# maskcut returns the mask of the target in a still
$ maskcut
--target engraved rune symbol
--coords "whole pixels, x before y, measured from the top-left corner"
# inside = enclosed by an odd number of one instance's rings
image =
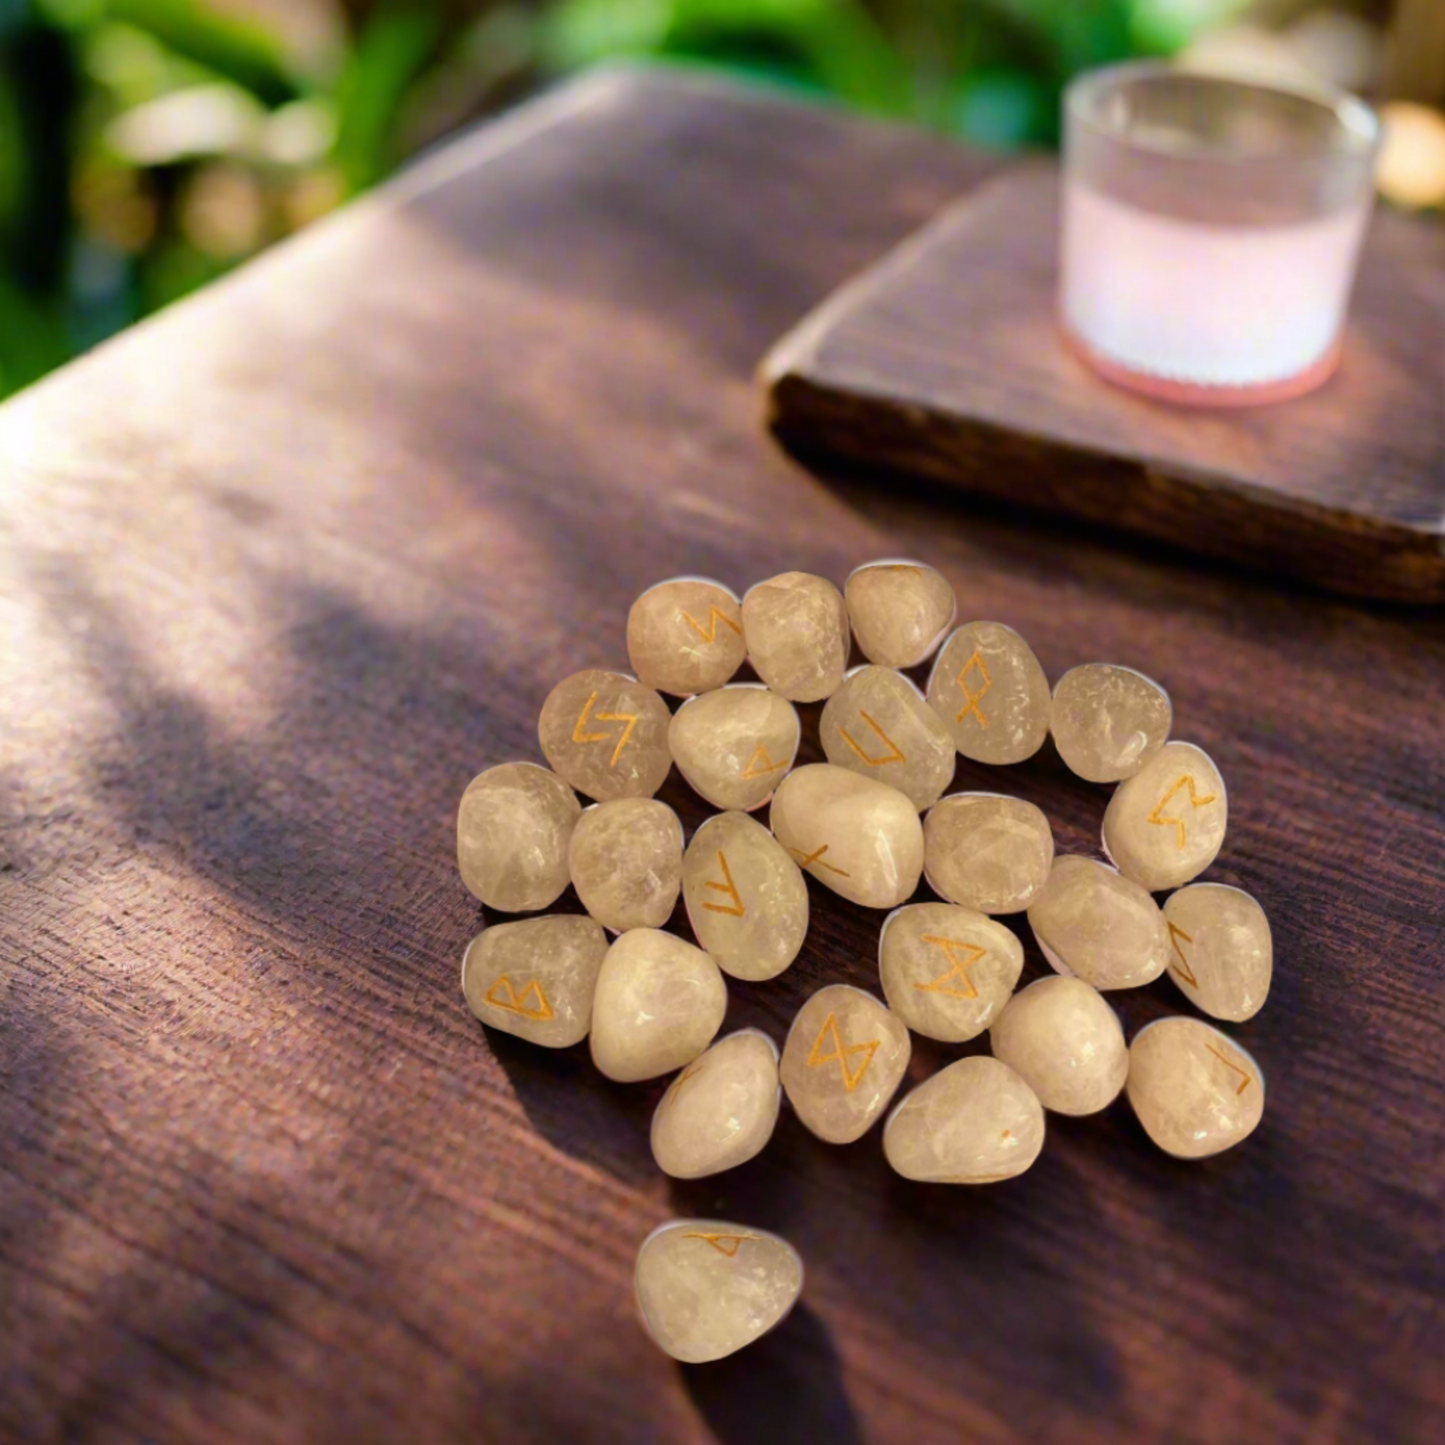
[[[886,754],[875,758],[868,755],[845,729],[840,727],[840,733],[843,739],[859,758],[871,767],[879,767],[892,762],[907,762],[906,756],[873,718],[865,712],[859,713],[864,721],[889,750]]]
[[[1233,1063],[1222,1053],[1212,1045],[1206,1044],[1206,1048],[1230,1069],[1241,1076],[1241,1082],[1235,1091],[1237,1096],[1241,1095],[1253,1080],[1251,1075],[1248,1071]]]
[[[486,993],[484,1000],[501,1009],[538,1021],[548,1021],[554,1018],[554,1012],[539,981],[533,980],[525,986],[519,995],[516,991],[510,978],[505,974],[498,977]],[[532,1006],[528,1005],[528,999],[534,1000]]]
[[[794,848],[789,849],[801,867],[806,868],[816,863],[820,867],[844,877],[851,876],[848,872],[822,860],[822,855],[828,851],[830,845],[824,844],[814,852],[806,855],[801,849]]]
[[[742,1242],[757,1241],[758,1236],[723,1233],[689,1232],[682,1237],[702,1240],[715,1249],[730,1258],[736,1257]]]
[[[1193,987],[1198,988],[1198,981],[1179,942],[1180,938],[1187,942],[1193,942],[1192,936],[1186,933],[1171,921],[1168,921],[1171,945],[1179,960],[1179,965],[1171,965],[1172,970]]]
[[[989,724],[988,719],[979,706],[983,698],[991,690],[992,680],[980,650],[978,647],[957,675],[956,682],[966,698],[965,706],[955,715],[955,721],[960,722],[971,713],[977,718],[980,726],[986,728]],[[976,670],[983,686],[975,693],[964,680],[971,670]]]
[[[881,1042],[879,1038],[862,1044],[846,1045],[834,1013],[829,1013],[806,1061],[807,1067],[818,1067],[836,1060],[845,1090],[849,1093],[854,1091],[864,1076]],[[862,1054],[863,1058],[856,1070],[850,1073],[848,1063],[849,1057]],[[833,1043],[833,1051],[826,1054],[819,1052],[830,1035]]]
[[[948,959],[951,966],[945,973],[929,982],[914,984],[915,990],[939,993],[959,998],[974,999],[979,997],[978,989],[967,971],[985,956],[987,950],[975,945],[933,935],[921,935],[921,941],[940,948]],[[971,956],[965,958],[959,953],[966,949]]]
[[[759,743],[755,749],[746,768],[740,776],[745,779],[751,779],[787,767],[787,762],[773,763],[764,743]]]
[[[611,740],[611,734],[606,732],[587,733],[583,731],[591,716],[596,722],[625,722],[626,726],[618,738],[610,760],[612,767],[616,765],[623,750],[630,740],[640,715],[602,712],[592,715],[591,710],[599,695],[595,692],[590,695],[577,720],[572,737],[572,742],[583,743]]]
[[[718,620],[741,636],[741,627],[713,604],[709,609],[707,630],[690,614],[684,610],[680,614],[704,642],[710,645],[716,641]]]
[[[1196,809],[1216,801],[1216,795],[1199,796],[1192,773],[1178,778],[1159,801],[1147,818],[1147,822],[1157,825],[1175,825],[1178,830],[1178,845],[1181,852],[1185,846],[1186,836],[1185,821],[1181,818],[1164,814],[1164,809],[1181,790],[1187,788],[1189,805]]]
[[[731,897],[732,905],[706,902],[702,905],[705,910],[740,917],[745,915],[746,909],[734,882],[724,852],[720,849],[716,855],[726,882],[722,883],[710,880],[705,881],[704,887]]]

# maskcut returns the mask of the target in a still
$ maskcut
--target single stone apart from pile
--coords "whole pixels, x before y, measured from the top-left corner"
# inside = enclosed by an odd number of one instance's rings
[[[748,655],[759,677],[774,691],[794,702],[818,701],[829,696],[843,681],[850,645],[849,618],[842,594],[827,579],[801,572],[788,572],[751,587],[743,598],[742,611]]]
[[[678,897],[683,859],[683,828],[674,810],[652,798],[625,798],[595,805],[584,811],[574,830],[569,849],[569,871],[579,897],[589,914],[606,928],[619,933],[636,927],[659,928],[669,919]]]
[[[695,833],[683,858],[682,888],[689,919],[697,939],[724,972],[740,980],[759,981],[777,976],[794,961],[806,936],[809,918],[808,889],[798,866],[769,831],[743,812],[718,813],[704,822]]]
[[[1268,995],[1272,974],[1273,951],[1270,924],[1257,901],[1242,890],[1222,884],[1202,883],[1180,889],[1166,900],[1163,912],[1171,943],[1170,974],[1182,992],[1203,1011],[1219,1019],[1242,1022],[1257,1013]]]
[[[1135,775],[1118,786],[1106,810],[1103,825],[1103,842],[1106,853],[1125,875],[1152,892],[1177,888],[1194,879],[1214,861],[1222,844],[1227,824],[1227,797],[1223,779],[1209,756],[1194,744],[1173,741],[1162,748]]]
[[[1045,1108],[1067,1115],[1087,1115],[1106,1108],[1122,1091],[1128,1071],[1128,1049],[1118,1017],[1096,989],[1077,977],[1043,977],[1013,996],[991,1028],[990,1038],[993,1054],[1026,1081]]]
[[[727,989],[716,963],[703,950],[659,930],[640,928],[622,934],[609,948],[598,973],[593,1005],[591,1048],[594,1063],[603,1074],[619,1083],[645,1080],[680,1068],[696,1059],[716,1035],[727,1009]]]
[[[994,622],[971,622],[954,631],[935,660],[926,698],[948,728],[959,753],[976,761],[999,766],[1024,761],[1038,751],[1048,734],[1052,701],[1047,679],[1031,648],[1014,629]]]
[[[1105,864],[1081,856],[1056,858],[1048,883],[1028,909],[1029,923],[1049,964],[1062,974],[1073,974],[1100,990],[1132,988],[1151,982],[1163,972],[1169,960],[1169,936],[1162,912],[1147,891]]]
[[[1196,1019],[1172,1017],[1155,1021],[1136,1034],[1131,1045],[1127,1089],[1131,1104],[1150,1138],[1168,1153],[1185,1158],[1207,1157],[1238,1144],[1256,1128],[1263,1114],[1265,1088],[1263,1076],[1253,1058],[1222,1032]]]
[[[722,687],[735,673],[746,655],[740,602],[730,590],[707,578],[682,577],[658,583],[641,594],[631,608],[627,624],[627,644],[630,661],[640,683],[664,693],[685,697]]]
[[[937,1183],[984,1184],[1015,1177],[1029,1168],[1042,1150],[1045,1132],[1043,1108],[1026,1082],[1006,1064],[986,1056],[973,1056],[949,1065],[908,1094],[890,1115],[884,1133],[884,1152],[891,1166],[906,1179]]]
[[[1117,665],[1098,663],[1075,667],[1061,677],[1053,692],[1051,730],[1061,758],[1074,773],[1091,782],[1109,783],[1132,777],[1167,741],[1172,721],[1172,706],[1167,693],[1157,683],[1137,671]]]
[[[923,830],[913,803],[896,789],[829,764],[811,764],[793,771],[780,784],[771,803],[770,821],[775,836],[804,870],[839,894],[866,907],[891,908],[903,903],[916,890],[923,866]]]
[[[898,788],[920,811],[934,804],[952,781],[957,758],[950,734],[914,684],[901,674],[886,667],[868,665],[852,671],[823,708],[819,729],[821,742],[829,763]]]
[[[679,1361],[697,1363],[721,1359],[760,1338],[784,1319],[802,1291],[803,1265],[794,1249],[776,1235],[740,1224],[704,1219],[673,1220],[653,1231],[639,1249],[635,1274],[636,1296],[645,1329],[662,1350]]]
[[[946,900],[989,914],[1009,914],[1025,910],[1046,884],[1054,861],[1054,842],[1048,819],[1038,807],[1021,799],[990,793],[952,794],[931,807],[924,821],[925,871],[930,886]]]
[[[462,964],[462,988],[469,1008],[484,1023],[545,1047],[562,1048],[578,1043],[590,1030],[596,981],[608,946],[605,934],[595,920],[575,915],[556,915],[496,925],[483,930],[468,946]]]
[[[889,1007],[916,1033],[947,1042],[961,1042],[977,1036],[987,1028],[1009,1000],[1023,967],[1023,949],[1013,932],[977,911],[944,903],[919,903],[900,908],[886,918],[879,939],[879,976]]]
[[[487,906],[506,912],[531,911],[549,907],[568,885],[568,844],[582,810],[574,791],[561,778],[537,764],[518,762],[498,765],[482,773],[467,786],[459,807],[457,827],[459,872],[466,887]]]
[[[745,1029],[719,1040],[680,1073],[659,1102],[651,1125],[651,1146],[655,1160],[664,1173],[677,1178],[700,1178],[736,1167],[755,1157],[771,1139],[778,1116],[781,1097],[777,1050],[770,1037],[755,1029]]]
[[[866,564],[850,574],[844,590],[847,609],[861,651],[870,661],[889,668],[910,668],[925,661],[935,651],[956,616],[956,602],[952,585],[935,569],[918,562],[885,560]]]
[[[671,715],[659,694],[623,673],[593,669],[575,673],[557,685],[544,702],[538,725],[540,747],[554,770],[577,790],[600,802],[623,797],[652,797],[665,779],[672,763],[667,738]]]
[[[741,683],[697,696],[682,705],[672,719],[668,735],[670,751],[686,781],[703,799],[719,808],[750,811],[766,803],[792,764],[802,735],[798,714],[790,702],[760,684]]]

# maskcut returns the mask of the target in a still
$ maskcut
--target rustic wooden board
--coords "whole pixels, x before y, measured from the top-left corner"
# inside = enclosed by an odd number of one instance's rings
[[[820,307],[772,350],[763,369],[772,424],[785,442],[808,455],[821,452],[920,473],[1062,517],[1081,517],[1357,595],[1421,602],[1445,602],[1445,227],[1387,212],[1376,216],[1364,254],[1342,368],[1313,395],[1272,407],[1200,411],[1148,400],[1103,382],[1061,346],[1054,318],[1058,183],[1055,166],[1041,163],[997,179],[963,201]]]
[[[1445,619],[1318,600],[1180,561],[791,465],[758,424],[752,368],[768,341],[994,164],[931,140],[670,78],[592,80],[444,152],[412,177],[0,409],[5,651],[0,764],[0,1439],[102,1441],[830,1442],[1428,1441],[1441,1415],[1442,1161]],[[625,608],[648,582],[684,570],[746,583],[794,565],[839,577],[868,557],[913,553],[943,568],[969,614],[1003,617],[1029,636],[1051,676],[1089,657],[1134,663],[1172,688],[1181,732],[1213,752],[1231,784],[1232,833],[1212,876],[1257,892],[1274,920],[1280,965],[1272,1003],[1237,1034],[1269,1071],[1269,1113],[1246,1148],[1194,1167],[1155,1152],[1123,1106],[1091,1120],[1054,1120],[1040,1164],[1014,1184],[978,1190],[915,1187],[889,1174],[875,1134],[844,1150],[814,1142],[790,1115],[757,1161],[711,1181],[670,1184],[651,1165],[646,1134],[658,1087],[607,1085],[579,1049],[553,1055],[482,1030],[462,1005],[457,961],[483,919],[454,872],[454,806],[474,772],[536,751],[535,714],[553,681],[584,665],[623,663]],[[762,1345],[714,1367],[679,1368],[652,1349],[633,1320],[630,1267],[646,1232],[681,1211],[740,1217],[793,1239],[809,1266],[804,1307]],[[874,984],[878,917],[814,890],[816,924],[798,964],[774,984],[733,987],[728,1023],[782,1032],[801,1001],[825,980]],[[1048,808],[1062,849],[1092,849],[1106,799],[1045,754],[1006,773],[961,764],[956,786],[1014,790]],[[1182,1003],[1163,982],[1117,1001],[1131,1028]],[[674,774],[662,792],[692,830],[707,812]],[[918,1045],[914,1080],[958,1051]]]

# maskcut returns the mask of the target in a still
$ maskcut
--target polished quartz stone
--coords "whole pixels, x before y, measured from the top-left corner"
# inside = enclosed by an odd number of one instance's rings
[[[815,993],[798,1012],[785,1042],[780,1079],[797,1114],[806,1127],[826,1142],[843,1144],[860,1138],[883,1112],[902,1079],[912,1050],[907,1027],[869,992],[846,985],[831,985]]]
[[[667,740],[671,715],[659,694],[624,674],[594,669],[573,674],[554,687],[541,708],[538,731],[542,751],[555,771],[580,792],[600,802],[623,797],[652,797],[665,779],[672,763]]]
[[[569,851],[569,871],[581,902],[594,919],[613,932],[661,927],[672,913],[680,887],[683,853],[683,828],[676,814],[668,805],[650,798],[626,798],[598,804],[584,811],[572,835]]]
[[[1187,998],[1212,1017],[1240,1022],[1254,1016],[1265,1002],[1271,984],[1273,956],[1272,935],[1266,915],[1256,900],[1242,890],[1222,884],[1200,883],[1178,890],[1166,900],[1163,911],[1171,946],[1169,974]]]
[[[657,1345],[671,1357],[690,1364],[722,1359],[758,1339],[786,1318],[802,1290],[803,1264],[791,1246],[775,1235],[743,1225],[710,1219],[674,1219],[651,1233],[640,1247],[635,1274],[635,1291],[644,1327]]]
[[[1023,966],[1023,947],[1013,932],[977,911],[945,903],[921,903],[902,907],[888,916],[881,931],[879,945],[880,980],[889,1006],[913,1031],[941,1041],[960,1042],[976,1037],[998,1016],[1015,988]]]
[[[971,622],[956,629],[944,645],[935,662],[927,690],[928,701],[947,726],[959,753],[978,762],[1000,765],[1022,762],[1038,751],[1048,733],[1052,701],[1047,679],[1031,648],[1017,632],[1001,623]]]
[[[911,681],[890,668],[868,665],[851,672],[823,708],[819,727],[821,744],[830,763],[897,788],[921,811],[935,803],[952,780],[957,758],[950,734]]]
[[[684,778],[702,798],[717,808],[750,811],[765,804],[794,762],[801,732],[798,714],[790,702],[759,684],[742,683],[699,695],[684,703],[671,720],[668,747]]]
[[[795,770],[782,781],[772,801],[770,819],[774,835],[805,871],[846,898],[867,907],[893,908],[912,895],[921,877],[923,858],[923,831],[914,803],[895,789],[829,764],[812,764]]]
[[[738,669],[746,653],[740,603],[734,594],[720,584],[705,578],[681,577],[658,583],[641,594],[630,610],[627,626],[627,645],[631,665],[641,683],[661,692],[684,697],[722,687]]]
[[[589,1032],[596,982],[607,947],[605,933],[594,920],[577,915],[554,915],[490,926],[470,942],[462,963],[462,988],[470,1010],[486,1024],[546,1047],[563,1048],[579,1042]]]
[[[593,1061],[603,1074],[619,1083],[644,1080],[679,1069],[696,1059],[716,1035],[726,1011],[727,993],[721,972],[709,955],[689,943],[658,930],[639,928],[623,933],[608,950],[601,967],[594,996],[591,1047]]]
[[[1143,674],[1122,666],[1098,663],[1074,667],[1057,682],[1052,699],[1051,730],[1058,750],[1066,765],[1077,775],[1091,782],[1110,783],[1131,777],[1167,742],[1172,720],[1172,706],[1165,690]]]
[[[1014,995],[990,1030],[992,1053],[1025,1080],[1046,1108],[1066,1115],[1087,1115],[1105,1108],[1122,1091],[1128,1071],[1128,1049],[1118,1017],[1099,992],[1080,978],[1059,976],[1041,978]]]
[[[984,1184],[1012,1178],[1026,1171],[1040,1154],[1045,1137],[1044,1111],[1030,1087],[1016,1072],[993,1057],[973,1056],[949,1065],[909,1093],[891,1113],[884,1131],[884,1152],[891,1166],[906,1179],[939,1183]]]
[[[809,921],[808,889],[794,860],[766,828],[744,813],[734,811],[713,816],[697,829],[684,855],[682,885],[688,916],[696,937],[726,974],[754,982],[773,978],[790,966],[804,943]]]
[[[849,619],[842,593],[827,579],[801,572],[788,572],[751,587],[744,597],[742,607],[748,655],[759,677],[772,689],[790,701],[816,701],[828,697],[843,681],[850,645]]]
[[[651,1127],[651,1146],[655,1160],[664,1173],[676,1178],[697,1178],[722,1172],[747,1162],[761,1151],[774,1133],[781,1099],[777,1050],[771,1039],[757,1029],[746,1029],[720,1039],[678,1075],[657,1106]]]
[[[1145,1026],[1131,1042],[1127,1087],[1128,1097],[1147,1134],[1164,1151],[1182,1158],[1203,1158],[1234,1146],[1252,1133],[1262,1119],[1265,1091],[1264,1078],[1253,1058],[1225,1034],[1199,1020],[1172,1016]]]
[[[1222,844],[1227,824],[1227,799],[1224,781],[1207,753],[1193,744],[1172,741],[1147,761],[1138,773],[1118,786],[1106,810],[1102,829],[1105,851],[1123,874],[1153,892],[1176,888],[1196,878],[1214,861]]]
[[[467,786],[460,804],[457,827],[459,869],[465,886],[487,906],[506,912],[530,911],[549,907],[568,885],[568,845],[582,808],[571,787],[557,775],[536,764],[519,762],[499,765],[482,773]]]
[[[863,565],[851,574],[845,586],[845,599],[853,631],[863,654],[873,662],[889,668],[910,668],[923,662],[935,651],[955,617],[956,605],[953,587],[935,568],[917,562],[885,560]]]
[[[1060,974],[1074,974],[1101,991],[1145,985],[1161,975],[1169,960],[1169,936],[1162,913],[1149,893],[1105,864],[1084,857],[1066,856],[1056,859],[1047,884],[1028,909],[1029,922],[1047,960]]]
[[[952,794],[931,807],[924,821],[925,871],[930,886],[946,900],[990,914],[1009,914],[1025,910],[1047,882],[1054,858],[1054,844],[1049,820],[1038,807],[1021,799],[990,793]]]

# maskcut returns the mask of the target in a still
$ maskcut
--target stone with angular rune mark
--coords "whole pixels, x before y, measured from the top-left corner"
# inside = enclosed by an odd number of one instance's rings
[[[1047,884],[1027,910],[1030,925],[1048,962],[1061,974],[1076,975],[1101,990],[1139,987],[1158,977],[1168,964],[1170,953],[1168,930],[1159,907],[1146,890],[1099,861],[1078,856],[1056,858]]]
[[[698,1178],[737,1167],[757,1155],[771,1138],[777,1120],[781,1096],[777,1050],[770,1037],[755,1029],[745,1029],[718,1040],[678,1076],[656,1107],[651,1128],[651,1146],[655,1160],[664,1173],[677,1178]]]
[[[672,765],[667,739],[671,715],[659,694],[624,674],[593,669],[576,673],[559,683],[545,700],[537,726],[541,748],[554,770],[578,791],[600,802],[623,797],[651,797],[660,787]]]
[[[1061,758],[1074,773],[1091,782],[1110,783],[1133,776],[1167,741],[1172,721],[1172,706],[1167,693],[1156,682],[1131,668],[1098,663],[1078,666],[1065,673],[1055,686],[1051,712],[1051,730]]]
[[[631,608],[627,624],[627,646],[631,664],[640,682],[661,692],[684,697],[716,689],[728,682],[741,664],[746,653],[740,603],[730,590],[708,578],[680,577],[658,583],[641,594]]]
[[[458,811],[457,830],[459,871],[466,887],[487,906],[506,912],[525,912],[549,907],[568,885],[567,853],[570,839],[582,809],[571,787],[550,770],[531,763],[520,762],[498,765],[477,776],[466,788]]]
[[[928,660],[955,619],[956,603],[952,585],[936,569],[917,562],[885,560],[862,565],[849,576],[845,588],[845,598],[853,631],[863,654],[873,662],[889,668],[910,668]]]
[[[827,579],[803,572],[789,572],[752,586],[742,599],[742,614],[749,658],[759,677],[778,694],[794,702],[819,701],[829,696],[843,681],[850,645],[849,619],[842,593]]]
[[[1046,1108],[1068,1115],[1087,1115],[1105,1108],[1122,1090],[1128,1070],[1128,1049],[1118,1017],[1099,992],[1079,978],[1045,976],[1014,995],[993,1025],[989,1036],[994,1056],[1011,1067],[1028,1083]]]
[[[1170,742],[1145,763],[1139,772],[1119,785],[1104,814],[1103,842],[1106,853],[1123,874],[1153,892],[1176,888],[1191,881],[1212,864],[1224,840],[1227,822],[1227,799],[1224,781],[1209,755],[1192,743]]]
[[[926,699],[944,723],[961,755],[980,762],[999,765],[1021,762],[1038,751],[1048,733],[1052,701],[1047,679],[1031,648],[1016,631],[998,622],[972,622],[955,629],[937,656],[929,681]]]
[[[1011,914],[1026,909],[1046,883],[1054,858],[1054,844],[1049,820],[1038,807],[1023,800],[998,794],[974,792],[948,795],[933,806],[924,819],[925,873],[931,887],[949,901],[989,914]]]
[[[798,715],[790,702],[759,684],[741,683],[698,695],[683,704],[671,720],[668,744],[681,773],[694,791],[717,808],[750,811],[766,803],[793,763],[801,733]]]
[[[569,868],[576,891],[586,910],[607,929],[617,933],[638,927],[660,928],[671,915],[679,892],[683,853],[683,828],[674,810],[653,798],[625,798],[597,804],[584,811],[572,835],[569,851]]]
[[[1170,976],[1183,994],[1200,1009],[1216,1018],[1242,1022],[1257,1013],[1268,996],[1272,974],[1273,948],[1269,921],[1257,901],[1242,890],[1222,884],[1198,883],[1178,890],[1167,899],[1163,911],[1171,939]]]

